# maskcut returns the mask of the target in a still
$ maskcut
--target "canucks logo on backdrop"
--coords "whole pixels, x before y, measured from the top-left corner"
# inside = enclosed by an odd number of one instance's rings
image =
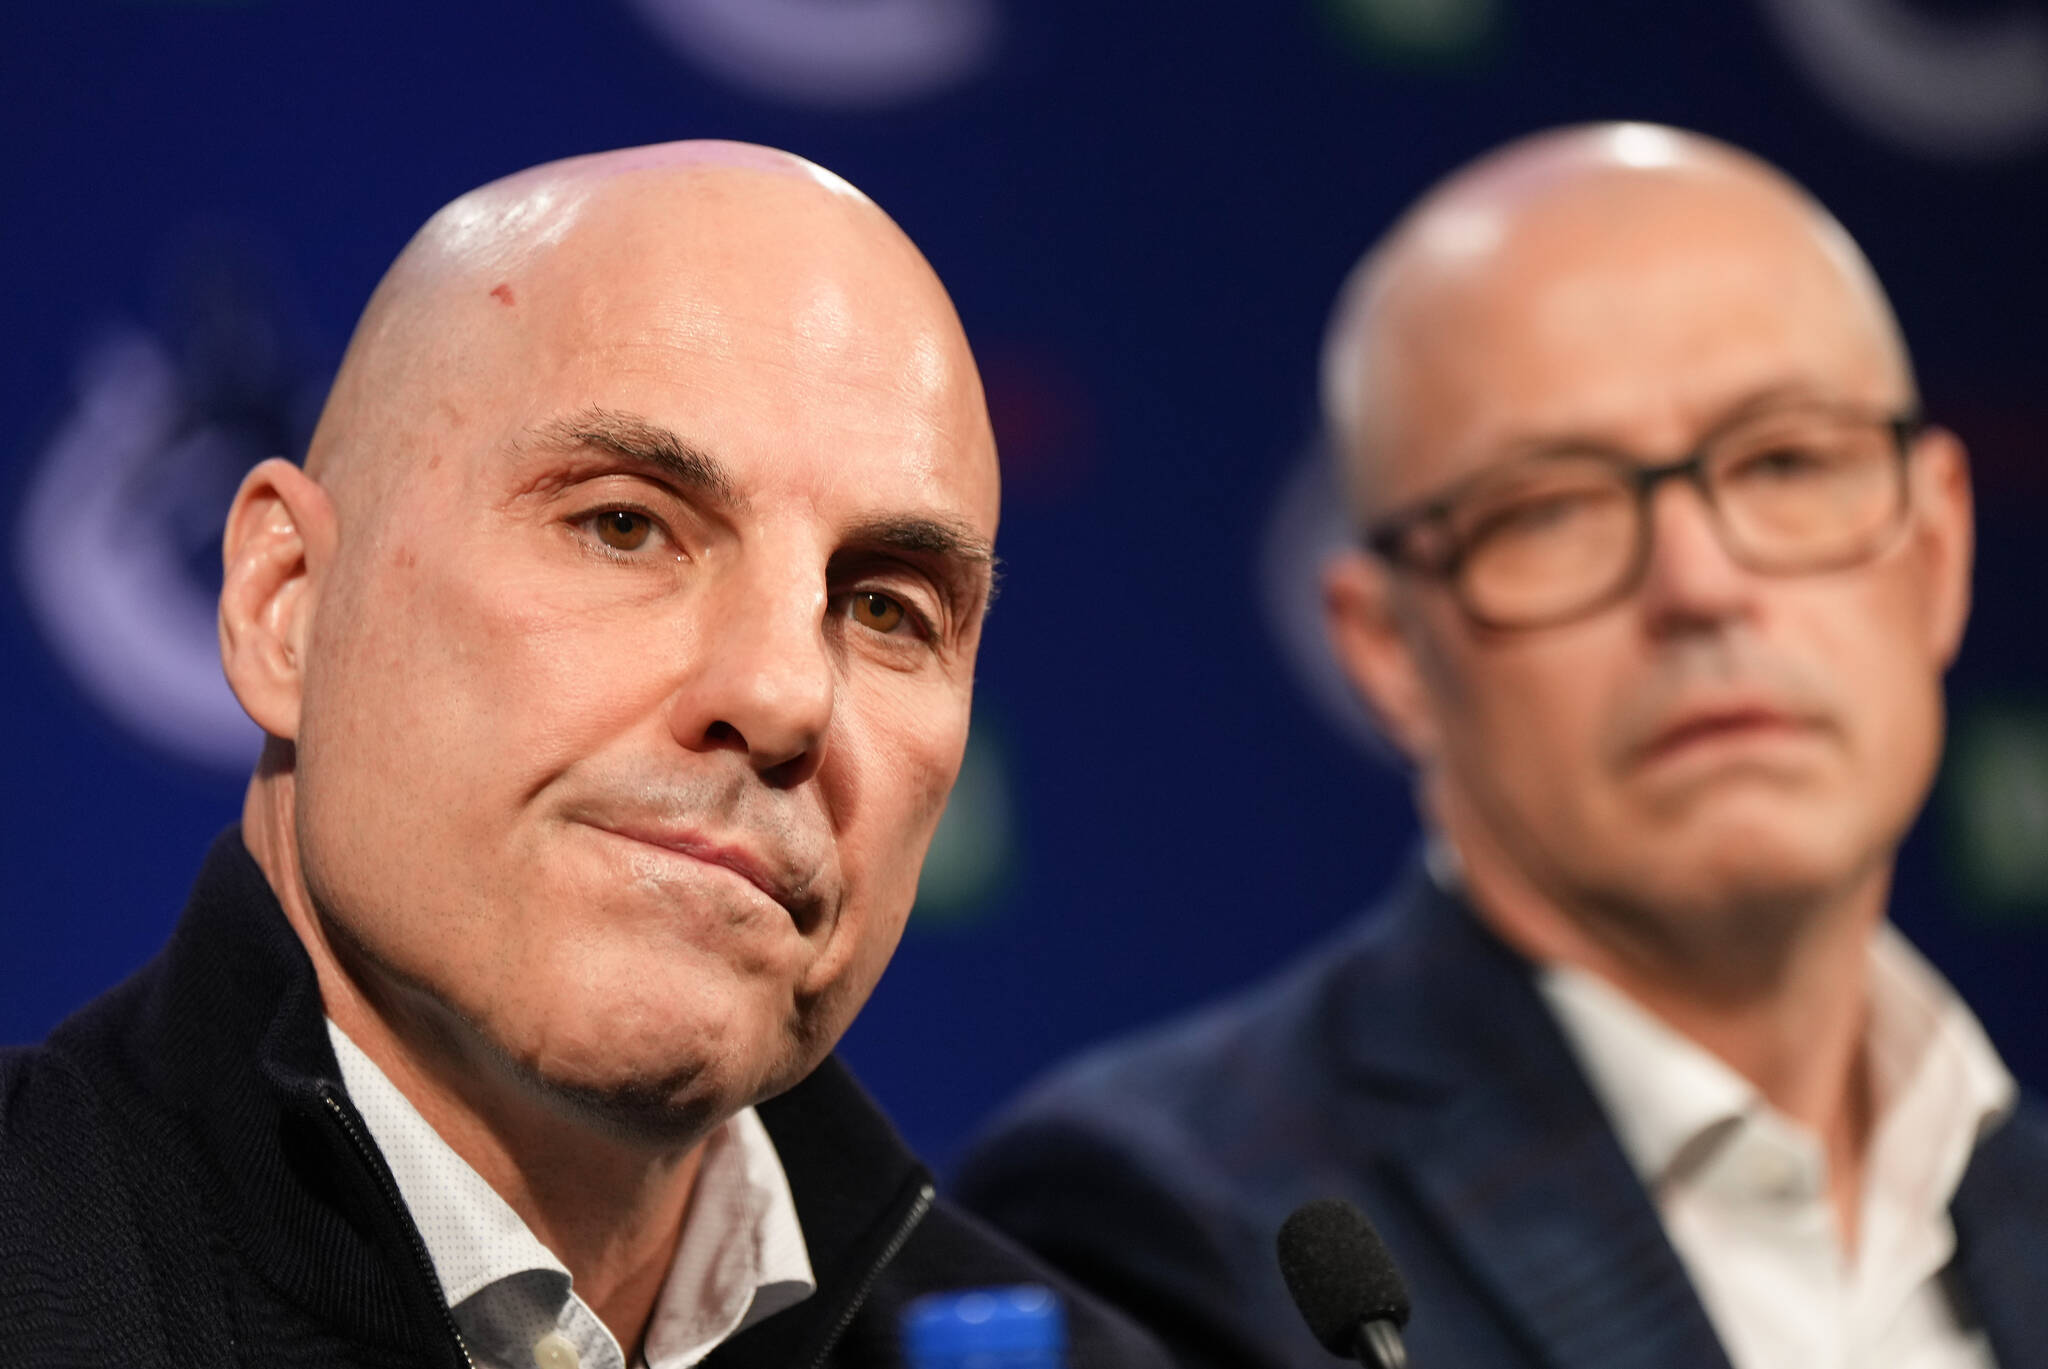
[[[1824,95],[1852,119],[1909,151],[1950,161],[1993,160],[2021,156],[2048,144],[2048,14],[2017,0],[1974,8],[1978,13],[1938,15],[1933,6],[1908,0],[1762,0],[1762,7],[1790,51]]]
[[[874,108],[908,102],[964,84],[987,66],[997,47],[1002,19],[997,0],[629,0],[629,4],[676,52],[743,89],[788,103],[827,108]]]
[[[1926,0],[1757,0],[1760,9],[1793,60],[1821,94],[1847,118],[1903,150],[1951,162],[1990,161],[2021,157],[2048,144],[2048,15],[2035,0],[1986,0],[1983,4],[1942,5]],[[1458,66],[1476,63],[1498,47],[1509,18],[1507,0],[1314,0],[1334,24],[1371,61],[1401,65]],[[1521,23],[1541,22],[1541,6],[1513,6]]]
[[[17,518],[14,562],[25,604],[52,651],[84,694],[113,720],[163,751],[206,769],[245,771],[259,750],[260,735],[235,702],[222,676],[215,624],[220,535],[233,492],[246,469],[269,455],[301,453],[326,376],[292,342],[277,288],[255,265],[263,256],[237,235],[217,230],[187,238],[173,255],[171,302],[159,329],[127,323],[110,326],[77,359],[69,406],[36,457]]]

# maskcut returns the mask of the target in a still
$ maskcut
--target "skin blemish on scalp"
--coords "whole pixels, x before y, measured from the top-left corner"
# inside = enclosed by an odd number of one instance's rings
[[[516,302],[514,293],[508,282],[500,282],[488,292],[503,305],[509,307],[513,306]]]

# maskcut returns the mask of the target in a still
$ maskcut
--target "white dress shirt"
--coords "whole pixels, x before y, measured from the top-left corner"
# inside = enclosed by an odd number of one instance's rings
[[[1963,1315],[1943,1280],[1956,1246],[1948,1209],[1977,1139],[2012,1107],[2016,1087],[1974,1017],[1938,973],[1888,925],[1872,945],[1866,1047],[1874,1109],[1854,1251],[1844,1251],[1839,1234],[1818,1138],[1773,1109],[1746,1079],[1597,976],[1571,967],[1547,966],[1537,981],[1647,1188],[1735,1369],[1985,1369],[1994,1363],[1987,1340]]]
[[[375,1064],[330,1020],[328,1027],[347,1092],[388,1166],[427,1249],[469,1354],[479,1369],[627,1369],[623,1352],[613,1335],[574,1291],[569,1271],[486,1181],[449,1146]],[[707,1138],[684,1229],[645,1336],[645,1369],[686,1369],[734,1334],[815,1292],[815,1280],[785,1173],[758,1114],[748,1107]]]

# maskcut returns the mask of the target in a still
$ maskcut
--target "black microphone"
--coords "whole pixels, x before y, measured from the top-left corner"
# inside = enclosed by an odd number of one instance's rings
[[[1368,1369],[1405,1369],[1408,1360],[1400,1332],[1410,1315],[1410,1301],[1402,1278],[1376,1231],[1358,1209],[1341,1199],[1317,1199],[1296,1209],[1281,1226],[1277,1240],[1278,1263],[1290,1293],[1317,1340],[1334,1354],[1354,1358]]]

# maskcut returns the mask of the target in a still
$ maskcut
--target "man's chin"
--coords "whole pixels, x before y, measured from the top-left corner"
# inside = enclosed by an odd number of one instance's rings
[[[1843,781],[1810,756],[1736,756],[1710,763],[1700,760],[1690,766],[1676,764],[1636,775],[1632,802],[1640,802],[1642,812],[1667,824],[1709,828],[1724,826],[1767,830],[1810,814],[1815,806],[1839,800]]]
[[[1794,908],[1815,901],[1829,901],[1854,876],[1858,864],[1838,833],[1786,813],[1775,822],[1757,820],[1699,824],[1699,829],[1670,844],[1656,862],[1672,885],[1676,903],[1695,901],[1732,907]]]
[[[1657,929],[1655,937],[1681,958],[1722,959],[1755,956],[1769,962],[1841,903],[1862,875],[1863,863],[1842,834],[1788,816],[1773,826],[1731,822],[1688,830],[1673,840],[1644,842],[1607,901],[1633,910],[1633,918]]]
[[[660,1148],[693,1145],[739,1110],[791,1087],[816,1063],[802,1050],[786,1043],[767,1057],[739,1058],[726,1051],[687,1052],[661,1051],[639,1060],[615,1052],[605,1059],[569,1060],[558,1055],[537,1065],[513,1060],[513,1070],[550,1110],[619,1141]]]
[[[750,1100],[711,1077],[711,1071],[695,1065],[664,1072],[616,1074],[601,1079],[567,1078],[523,1068],[521,1074],[551,1108],[614,1140],[663,1149],[693,1145]]]

